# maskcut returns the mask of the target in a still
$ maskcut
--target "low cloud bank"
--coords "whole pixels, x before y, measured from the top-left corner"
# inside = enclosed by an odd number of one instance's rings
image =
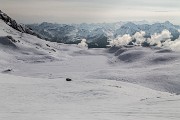
[[[78,45],[78,47],[83,48],[87,48],[88,46],[87,42],[86,44],[86,39],[82,39],[82,40]]]
[[[122,36],[119,36],[115,39],[111,41],[110,40],[110,45],[113,46],[118,46],[127,45],[132,41],[132,37],[128,34],[126,34]]]
[[[119,36],[113,40],[110,41],[110,46],[120,46],[127,45],[144,46],[146,47],[151,46],[155,46],[164,48],[168,48],[176,51],[176,50],[180,51],[180,38],[179,38],[175,40],[170,39],[172,38],[172,37],[171,33],[167,30],[166,29],[164,30],[160,33],[156,33],[150,36],[152,37],[148,38],[145,37],[146,33],[143,31],[137,32],[133,35],[131,36],[128,34],[122,35],[124,36]]]

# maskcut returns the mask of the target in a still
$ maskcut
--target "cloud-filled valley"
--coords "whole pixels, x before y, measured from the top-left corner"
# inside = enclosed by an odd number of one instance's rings
[[[154,33],[150,38],[146,38],[145,35],[147,34],[143,31],[137,32],[132,36],[131,36],[128,34],[122,35],[124,36],[119,36],[115,39],[111,41],[110,42],[110,46],[114,46],[131,45],[142,46],[146,47],[150,46],[154,46],[170,49],[177,51],[175,50],[180,50],[180,38],[173,40],[172,41],[172,36],[170,32],[168,30],[164,30],[160,33]]]

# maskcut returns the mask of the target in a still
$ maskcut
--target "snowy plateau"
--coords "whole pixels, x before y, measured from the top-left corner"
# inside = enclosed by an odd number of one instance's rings
[[[0,18],[0,120],[180,120],[180,64],[179,39],[171,41],[169,39],[170,32],[166,30],[160,34],[156,34],[145,40],[139,33],[129,37],[126,36],[115,39],[113,43],[119,43],[109,48],[96,48],[88,49],[85,44],[86,40],[83,40],[79,45],[67,44],[46,41],[42,39],[30,29],[24,28],[20,25],[14,23],[16,27],[12,28],[12,20],[5,21],[6,14],[1,13]],[[157,46],[143,47],[141,45],[121,46],[123,44],[118,40],[122,41],[125,37],[129,40],[138,37],[142,41],[158,41]],[[72,79],[72,81],[66,81],[66,77]],[[166,39],[168,42],[160,40],[161,38]]]

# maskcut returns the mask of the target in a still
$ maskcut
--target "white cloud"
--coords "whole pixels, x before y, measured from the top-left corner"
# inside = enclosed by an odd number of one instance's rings
[[[132,37],[128,34],[126,34],[122,36],[119,36],[115,39],[111,41],[110,40],[110,45],[113,46],[120,46],[130,44],[128,43],[132,41]]]
[[[177,39],[173,41],[169,40],[165,41],[162,45],[163,45],[163,47],[172,49],[172,50],[176,51],[180,51],[180,38],[178,39]]]
[[[78,47],[83,48],[87,48],[88,46],[87,42],[86,44],[86,39],[82,39],[81,43],[78,44]]]
[[[180,51],[180,38],[173,41],[171,39],[172,36],[171,33],[167,30],[166,29],[164,30],[160,33],[156,33],[152,35],[151,36],[150,38],[146,38],[144,37],[146,33],[143,31],[137,32],[132,36],[131,36],[128,34],[122,35],[124,36],[119,36],[115,39],[109,42],[110,44],[110,46],[120,46],[127,45],[132,42],[135,45],[141,46],[144,42],[146,42],[150,44],[151,46],[155,46],[165,48],[171,49],[175,51]],[[135,40],[135,42],[132,41]]]
[[[160,34],[156,33],[153,35],[150,36],[152,37],[147,39],[148,43],[150,43],[150,45],[155,45],[159,47],[162,47],[162,42],[164,42],[171,39],[172,35],[171,34],[168,30],[163,30]]]
[[[133,39],[137,40],[136,41],[136,44],[139,45],[141,45],[145,40],[146,42],[146,38],[143,37],[147,34],[143,31],[139,31],[141,32],[137,32],[133,35]]]

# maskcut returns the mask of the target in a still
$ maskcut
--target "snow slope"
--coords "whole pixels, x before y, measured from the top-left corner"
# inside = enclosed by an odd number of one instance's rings
[[[180,84],[179,80],[180,76],[180,55],[178,51],[172,51],[167,49],[157,48],[132,47],[128,46],[124,47],[113,47],[109,49],[95,49],[79,48],[78,45],[68,45],[49,42],[28,34],[20,32],[12,28],[0,20],[0,104],[0,119],[5,120],[79,120],[142,120],[179,120],[180,104],[180,96],[178,95],[180,92]],[[72,82],[67,82],[65,78],[71,78]]]
[[[5,61],[9,63],[20,62],[35,62],[33,63],[40,62],[51,61],[58,60],[66,58],[64,57],[66,56],[62,57],[60,56],[64,54],[59,53],[58,49],[59,45],[55,43],[50,42],[40,39],[35,36],[30,35],[25,33],[20,32],[15,30],[6,24],[1,20],[0,19],[0,24],[1,28],[0,33],[0,44],[1,50],[0,48],[1,56],[1,61]]]
[[[99,80],[93,79],[75,79],[71,82],[66,82],[64,78],[52,79],[44,79],[36,78],[22,77],[0,74],[0,92],[1,90],[0,99],[0,119],[7,120],[49,120],[85,120],[102,120],[106,119],[111,120],[158,120],[178,120],[180,116],[179,113],[180,97],[172,94],[159,92],[146,88],[140,86],[117,81],[111,81],[104,79]]]
[[[99,120],[103,119],[116,120],[122,119],[123,120],[157,120],[155,119],[164,120],[179,120],[180,104],[180,96],[166,92],[161,92],[145,87],[140,86],[138,81],[146,76],[146,71],[153,71],[152,68],[162,68],[159,66],[141,69],[134,65],[125,65],[125,63],[119,63],[115,65],[108,64],[109,60],[105,54],[104,50],[89,50],[87,51],[77,51],[68,55],[71,55],[71,59],[58,62],[42,63],[20,63],[10,65],[14,71],[7,74],[0,74],[1,101],[0,102],[0,118],[7,120],[11,119],[18,120],[50,120],[48,119],[56,120],[60,119],[65,120]],[[127,74],[128,73],[132,71],[140,74],[135,76]],[[67,77],[72,78],[73,81],[69,82],[64,81]],[[136,84],[130,84],[131,79],[136,80]],[[163,71],[157,71],[156,74],[163,74]],[[158,83],[155,82],[150,84],[155,85]],[[173,77],[177,79],[178,75]],[[140,73],[145,70],[145,72],[141,74]],[[21,76],[27,76],[25,77],[19,77]],[[125,80],[121,80],[122,77]],[[151,73],[153,78],[153,73]],[[162,84],[163,87],[164,82]]]

